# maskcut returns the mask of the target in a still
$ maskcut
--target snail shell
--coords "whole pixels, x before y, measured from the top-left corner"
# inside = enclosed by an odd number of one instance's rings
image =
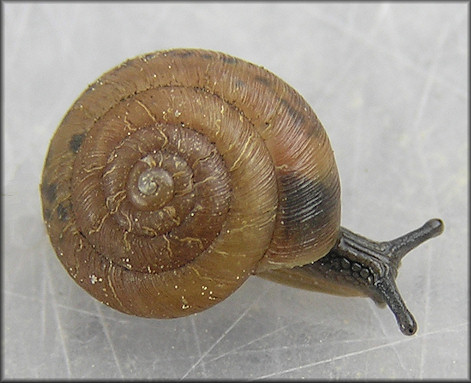
[[[251,275],[269,270],[303,265],[321,258],[333,247],[338,237],[340,221],[340,185],[334,157],[327,135],[312,109],[295,90],[267,70],[226,54],[206,50],[179,49],[152,53],[129,60],[103,75],[85,90],[66,114],[51,141],[43,172],[41,190],[44,218],[52,244],[62,264],[76,282],[98,300],[122,312],[145,317],[168,318],[182,316],[201,311],[225,299]]]

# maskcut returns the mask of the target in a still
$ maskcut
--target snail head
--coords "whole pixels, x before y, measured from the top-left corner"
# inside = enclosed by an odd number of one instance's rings
[[[406,335],[413,335],[417,330],[417,325],[413,316],[407,308],[400,294],[395,281],[402,258],[413,249],[425,241],[442,233],[444,229],[443,221],[437,219],[431,219],[419,228],[390,241],[376,242],[363,237],[342,227],[338,245],[328,254],[337,256],[344,257],[340,263],[347,263],[361,265],[360,272],[354,282],[359,284],[358,288],[362,290],[378,304],[386,304],[394,314],[397,322],[402,333]],[[340,272],[345,269],[341,267]],[[362,270],[369,270],[364,272]]]

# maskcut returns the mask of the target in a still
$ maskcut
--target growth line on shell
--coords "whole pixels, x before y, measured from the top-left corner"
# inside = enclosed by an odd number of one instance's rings
[[[253,139],[253,130],[251,130],[249,135],[246,141],[245,142],[241,152],[240,153],[238,157],[230,169],[230,173],[231,172],[235,170],[240,166],[239,162],[241,162],[244,156],[245,157],[246,157],[245,154],[247,152],[249,145]]]
[[[126,218],[128,225],[128,227],[127,232],[131,232],[132,230],[132,222],[130,216],[128,214],[124,214],[122,215]]]
[[[109,271],[106,273],[104,274],[107,276],[108,286],[109,286],[114,297],[119,304],[124,310],[126,308],[121,301],[118,296],[112,283],[111,278],[111,271],[114,266],[113,262],[110,259],[109,262]]]
[[[157,165],[155,159],[152,155],[148,155],[141,159],[140,160],[140,161],[146,163],[150,168],[157,167]],[[161,167],[161,161],[163,160],[159,160],[160,163],[158,167]]]
[[[195,187],[197,185],[199,185],[203,184],[209,181],[215,181],[213,180],[217,181],[219,179],[215,176],[209,176],[202,180],[194,183]]]
[[[147,226],[142,226],[142,231],[143,229],[146,233],[147,234],[153,237],[156,237],[158,235],[156,231],[152,228]]]
[[[90,235],[92,234],[100,231],[102,226],[104,222],[108,217],[110,214],[108,211],[102,218],[97,228],[93,229],[90,229],[88,233]]]
[[[105,202],[107,207],[110,211],[110,214],[116,214],[121,204],[126,198],[126,190],[122,190],[112,196],[107,197]],[[115,206],[112,208],[113,204]]]
[[[184,171],[177,171],[173,173],[173,178],[175,178],[173,179],[178,178],[182,176],[185,176],[187,173]]]
[[[218,118],[215,121],[215,125],[217,129],[216,128],[215,134],[214,132],[215,137],[219,137],[221,129],[221,125],[222,119]],[[220,111],[221,117],[224,116],[224,103],[221,107]]]
[[[68,222],[61,231],[59,235],[59,238],[62,239],[65,232],[71,228],[72,226],[72,229],[75,229],[75,226],[73,222]]]
[[[123,236],[123,240],[125,245],[125,249],[126,251],[130,251],[131,249],[131,245],[127,237],[128,237],[129,233],[129,231],[125,231]]]
[[[157,128],[156,131],[163,137],[164,141],[165,142],[161,145],[161,149],[165,148],[167,145],[169,141],[169,139],[168,138],[160,128]]]
[[[215,121],[215,125],[217,129],[216,128],[215,134],[214,132],[215,137],[219,137],[221,129],[221,125],[220,125],[222,121],[221,119],[216,119]]]
[[[166,206],[161,210],[165,211],[171,220],[178,226],[179,226],[181,221],[180,220],[176,215],[176,211],[174,207],[172,206]]]
[[[188,185],[184,190],[175,192],[174,195],[177,196],[181,196],[186,195],[192,192],[194,188],[194,184],[192,179],[190,177],[188,184]]]
[[[175,237],[174,238],[181,242],[188,242],[190,243],[195,242],[197,243],[200,250],[203,250],[204,248],[202,241],[198,238],[188,237],[181,238]]]
[[[188,268],[189,268],[194,271],[194,272],[198,277],[201,280],[207,280],[211,282],[213,281],[213,279],[212,277],[202,276],[197,269],[197,268],[191,265],[189,265]]]
[[[107,160],[107,162],[108,164],[112,162],[113,162],[114,158],[116,158],[116,152],[124,146],[126,142],[126,139],[122,139],[118,144],[116,144],[112,153]]]
[[[137,149],[140,154],[144,156],[145,154],[146,156],[147,152],[141,148],[140,144],[136,144]]]
[[[136,99],[136,101],[146,112],[153,121],[154,123],[157,122],[156,118],[154,117],[150,111],[141,101]]]
[[[217,151],[216,149],[212,149],[208,155],[198,158],[195,160],[192,166],[192,168],[195,168],[198,164],[206,161],[209,159],[213,158],[217,155]]]
[[[171,244],[169,238],[168,240],[167,234],[165,234],[162,236],[163,238],[166,242],[166,247],[168,251],[170,256],[173,256],[173,252],[171,248]]]
[[[79,231],[78,230],[74,230],[74,231],[73,235],[76,236],[74,235],[79,235],[79,240],[78,238],[79,244],[78,251],[81,251],[82,250],[84,245],[83,244],[82,236],[81,236]]]
[[[102,177],[104,178],[105,177],[112,173],[116,170],[117,170],[117,168],[116,164],[113,164],[110,169],[103,173]],[[111,159],[110,163],[112,161]]]
[[[99,165],[101,166],[97,166],[89,168],[84,168],[84,171],[87,173],[91,173],[99,170],[103,170],[105,167],[105,165]]]
[[[262,226],[266,226],[266,224],[262,225],[261,224],[260,222],[253,222],[249,223],[245,222],[242,222],[240,227],[230,229],[231,232],[243,232],[248,228]],[[271,222],[274,218],[273,219],[267,220],[267,222]]]
[[[137,131],[137,127],[135,128],[132,127],[132,125],[127,118],[128,112],[126,112],[124,116],[123,121],[124,122],[127,129],[131,132],[135,132]]]

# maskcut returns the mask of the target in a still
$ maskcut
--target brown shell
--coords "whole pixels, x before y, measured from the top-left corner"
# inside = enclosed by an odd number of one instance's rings
[[[224,299],[240,286],[249,275],[275,268],[300,265],[317,260],[329,251],[337,240],[340,217],[340,189],[336,165],[327,135],[314,113],[302,97],[283,81],[263,68],[221,53],[203,50],[179,49],[152,53],[129,60],[106,73],[86,89],[66,114],[51,141],[43,172],[41,191],[44,217],[52,244],[61,262],[75,281],[98,300],[120,311],[140,316],[164,318],[183,316],[203,310]]]

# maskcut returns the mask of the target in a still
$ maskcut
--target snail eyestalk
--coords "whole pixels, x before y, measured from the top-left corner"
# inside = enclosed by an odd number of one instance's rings
[[[442,233],[444,229],[444,223],[439,219],[432,219],[428,221],[421,227],[395,239],[386,243],[390,249],[391,256],[399,260],[400,261],[407,253],[425,241]]]
[[[443,222],[438,219],[431,219],[421,227],[395,239],[383,242],[375,242],[341,227],[339,242],[326,256],[333,268],[327,274],[331,278],[335,278],[339,282],[364,293],[380,304],[386,303],[395,316],[401,332],[406,335],[413,335],[417,329],[417,325],[413,316],[406,307],[395,282],[401,259],[409,252],[425,241],[442,233],[444,228]],[[359,274],[345,272],[343,265],[347,264],[352,265],[356,263]],[[336,264],[340,264],[340,270],[336,271]],[[326,264],[322,259],[312,265],[320,262]],[[362,270],[368,270],[368,273],[362,273]],[[340,257],[340,261],[334,261]]]

